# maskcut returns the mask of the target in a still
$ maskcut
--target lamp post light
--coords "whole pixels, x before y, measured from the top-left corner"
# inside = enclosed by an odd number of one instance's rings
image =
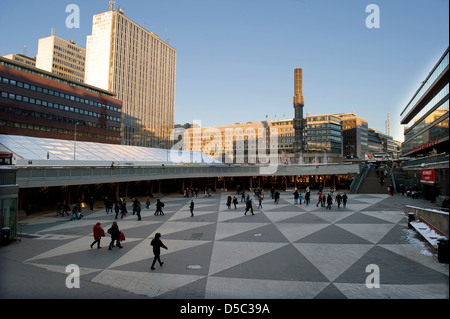
[[[76,122],[75,124],[74,139],[74,162],[76,159],[76,147],[77,131],[77,125],[80,123]]]

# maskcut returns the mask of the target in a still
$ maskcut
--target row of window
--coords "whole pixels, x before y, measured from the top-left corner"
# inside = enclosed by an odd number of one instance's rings
[[[442,119],[442,121],[436,124],[432,127],[426,130],[420,134],[415,136],[402,144],[402,153],[406,154],[417,151],[415,149],[420,147],[431,141],[448,138],[449,134],[449,120],[448,115],[446,118]]]
[[[448,84],[430,100],[414,118],[414,122],[411,127],[405,128],[405,140],[407,140],[416,134],[427,125],[431,123],[441,116],[448,112],[449,108],[448,100],[449,96],[449,84]]]
[[[54,49],[58,50],[65,53],[66,54],[74,56],[79,60],[85,60],[85,54],[83,54],[83,50],[77,47],[70,45],[68,45],[68,46],[70,50],[63,48],[57,45],[54,45]],[[74,52],[80,53],[82,54],[77,54]]]
[[[40,119],[62,122],[71,124],[75,125],[77,122],[81,125],[86,126],[113,131],[120,132],[120,127],[106,125],[87,121],[79,121],[75,119],[45,113],[37,112],[10,107],[6,107],[0,104],[0,112],[12,113],[13,114],[30,117],[34,117]]]
[[[117,122],[121,122],[121,118],[116,117],[108,115],[98,113],[64,105],[46,101],[28,97],[12,93],[1,91],[0,93],[0,97],[3,98],[37,105],[66,111],[83,115],[88,116],[99,118],[105,118],[109,120]]]
[[[79,82],[72,82],[60,77],[52,76],[52,74],[44,73],[40,72],[38,69],[20,65],[7,62],[9,61],[0,60],[0,66],[4,66],[13,69],[30,74],[31,74],[60,83],[71,86],[72,87],[79,88],[85,91],[92,92],[92,93],[108,97],[112,97],[112,93],[110,94],[100,91],[88,86],[83,85]],[[121,112],[119,108],[118,112]],[[1,81],[1,76],[0,79]]]
[[[11,79],[6,78],[4,77],[0,77],[0,81],[4,84],[26,89],[53,96],[80,103],[97,107],[104,107],[109,110],[117,112],[121,112],[121,109],[111,106],[96,102],[91,100],[80,98],[76,96],[71,95],[56,91],[29,84],[30,83],[25,83]]]
[[[60,134],[69,135],[73,138],[74,131],[66,129],[62,129],[41,125],[31,124],[9,121],[4,120],[0,119],[0,127],[4,126],[23,129],[27,129],[29,130],[55,133]],[[77,136],[82,137],[86,137],[106,140],[110,141],[119,142],[121,138],[112,136],[88,133],[84,132],[77,132]]]

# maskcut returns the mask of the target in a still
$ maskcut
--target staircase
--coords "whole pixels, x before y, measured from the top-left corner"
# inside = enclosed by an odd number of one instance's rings
[[[358,194],[387,194],[387,186],[392,185],[392,181],[390,175],[389,173],[386,178],[385,176],[385,181],[383,187],[380,183],[380,179],[376,174],[375,169],[371,168],[368,173],[366,177],[362,182],[360,187],[358,191]],[[380,174],[382,174],[382,170],[380,170]]]

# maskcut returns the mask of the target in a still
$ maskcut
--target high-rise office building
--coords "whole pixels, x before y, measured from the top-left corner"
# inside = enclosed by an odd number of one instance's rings
[[[368,121],[362,118],[358,117],[355,113],[351,112],[352,113],[345,113],[333,114],[342,120],[343,136],[343,153],[344,157],[354,157],[358,156],[363,159],[369,151],[368,128]]]
[[[84,83],[86,50],[79,46],[78,47],[74,41],[67,41],[57,37],[54,35],[54,31],[52,31],[52,35],[48,37],[39,39],[38,46],[38,52],[36,58],[36,67],[43,70],[50,72],[70,80]]]
[[[176,70],[176,50],[162,40],[154,33],[148,31],[125,16],[123,10],[115,10],[113,1],[110,11],[95,15],[93,19],[92,35],[87,37],[87,46],[85,82],[92,85],[117,93],[117,98],[123,101],[122,128],[121,143],[125,145],[165,148],[171,148],[170,134],[174,127],[175,82]]]

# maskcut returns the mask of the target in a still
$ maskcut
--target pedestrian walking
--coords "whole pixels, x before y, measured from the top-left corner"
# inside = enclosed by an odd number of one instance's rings
[[[258,199],[259,203],[258,208],[262,209],[262,205],[263,197],[260,193],[258,196]]]
[[[303,196],[300,192],[299,194],[299,204],[301,205],[303,200]]]
[[[106,213],[109,214],[109,212],[112,212],[112,208],[111,201],[106,195],[104,201],[104,202]]]
[[[103,248],[100,245],[101,238],[104,237],[105,237],[105,232],[103,228],[101,227],[101,223],[99,222],[97,222],[93,229],[94,242],[90,245],[91,250],[96,243],[97,243],[97,249]]]
[[[93,211],[95,201],[94,200],[93,196],[90,196],[89,200],[90,210]]]
[[[238,202],[238,201],[236,197],[237,196],[233,196],[233,203],[236,210]]]
[[[64,214],[62,212],[62,207],[60,202],[58,202],[56,208],[56,217],[60,216],[61,214],[61,217],[64,217]]]
[[[346,206],[348,198],[345,192],[343,196],[342,195],[343,208],[346,208]]]
[[[305,197],[305,202],[307,206],[309,206],[310,198],[310,192],[308,192],[310,191],[306,192]]]
[[[81,215],[81,211],[82,211],[80,203],[76,203],[73,207],[72,212],[72,216],[71,220],[77,219],[79,220],[84,217],[82,213]]]
[[[241,202],[245,201],[245,191],[243,190],[242,189]]]
[[[164,203],[159,200],[161,199],[157,199],[156,207],[156,211],[155,211],[154,215],[158,216],[159,215],[164,215],[163,211],[162,210],[163,206],[164,208]]]
[[[277,205],[278,204],[280,196],[280,194],[277,190],[274,194],[274,201]]]
[[[67,215],[65,216],[69,216],[70,207],[67,202],[68,201],[64,200],[62,206],[62,215],[63,217],[65,213]]]
[[[322,192],[319,191],[318,196],[318,201],[316,205],[317,208],[318,206],[318,205],[322,203]]]
[[[244,215],[246,215],[249,210],[252,214],[253,216],[254,214],[252,204],[252,199],[249,199],[246,203],[246,209]]]
[[[133,210],[135,211],[138,218],[137,220],[140,221],[141,219],[141,206],[140,201],[136,198],[134,198],[133,206]]]
[[[331,211],[331,206],[333,201],[332,197],[329,193],[327,196],[327,205],[326,209],[330,209]]]
[[[157,260],[159,262],[160,266],[162,266],[164,262],[163,263],[160,259],[160,251],[161,247],[166,249],[167,250],[169,249],[164,245],[160,239],[161,238],[161,234],[156,232],[155,237],[151,242],[151,246],[153,246],[154,259],[151,268],[153,270],[155,270],[154,266]]]
[[[125,215],[126,218],[127,214],[126,200],[121,198],[119,204],[120,202],[121,218],[122,220]]]
[[[298,190],[295,190],[294,194],[293,192],[294,198],[294,205],[298,205],[299,194]]]
[[[229,197],[228,195],[226,204],[228,208],[228,209],[232,209],[231,208],[232,197],[230,195]]]
[[[340,207],[341,202],[342,198],[342,195],[341,197],[340,193],[338,193],[335,199],[337,203],[338,207],[339,209]]]
[[[114,221],[112,225],[108,230],[108,232],[111,236],[111,241],[109,245],[109,250],[112,250],[113,247],[118,246],[119,248],[123,248],[123,247],[120,243],[120,231],[118,225],[116,221]],[[115,245],[114,246],[114,241],[117,244]]]
[[[191,217],[195,216],[194,215],[193,213],[194,209],[194,202],[195,201],[191,200],[190,205],[190,209]]]
[[[116,200],[114,205],[115,213],[115,220],[119,219],[118,218],[118,215],[120,211],[120,204],[118,200]]]

